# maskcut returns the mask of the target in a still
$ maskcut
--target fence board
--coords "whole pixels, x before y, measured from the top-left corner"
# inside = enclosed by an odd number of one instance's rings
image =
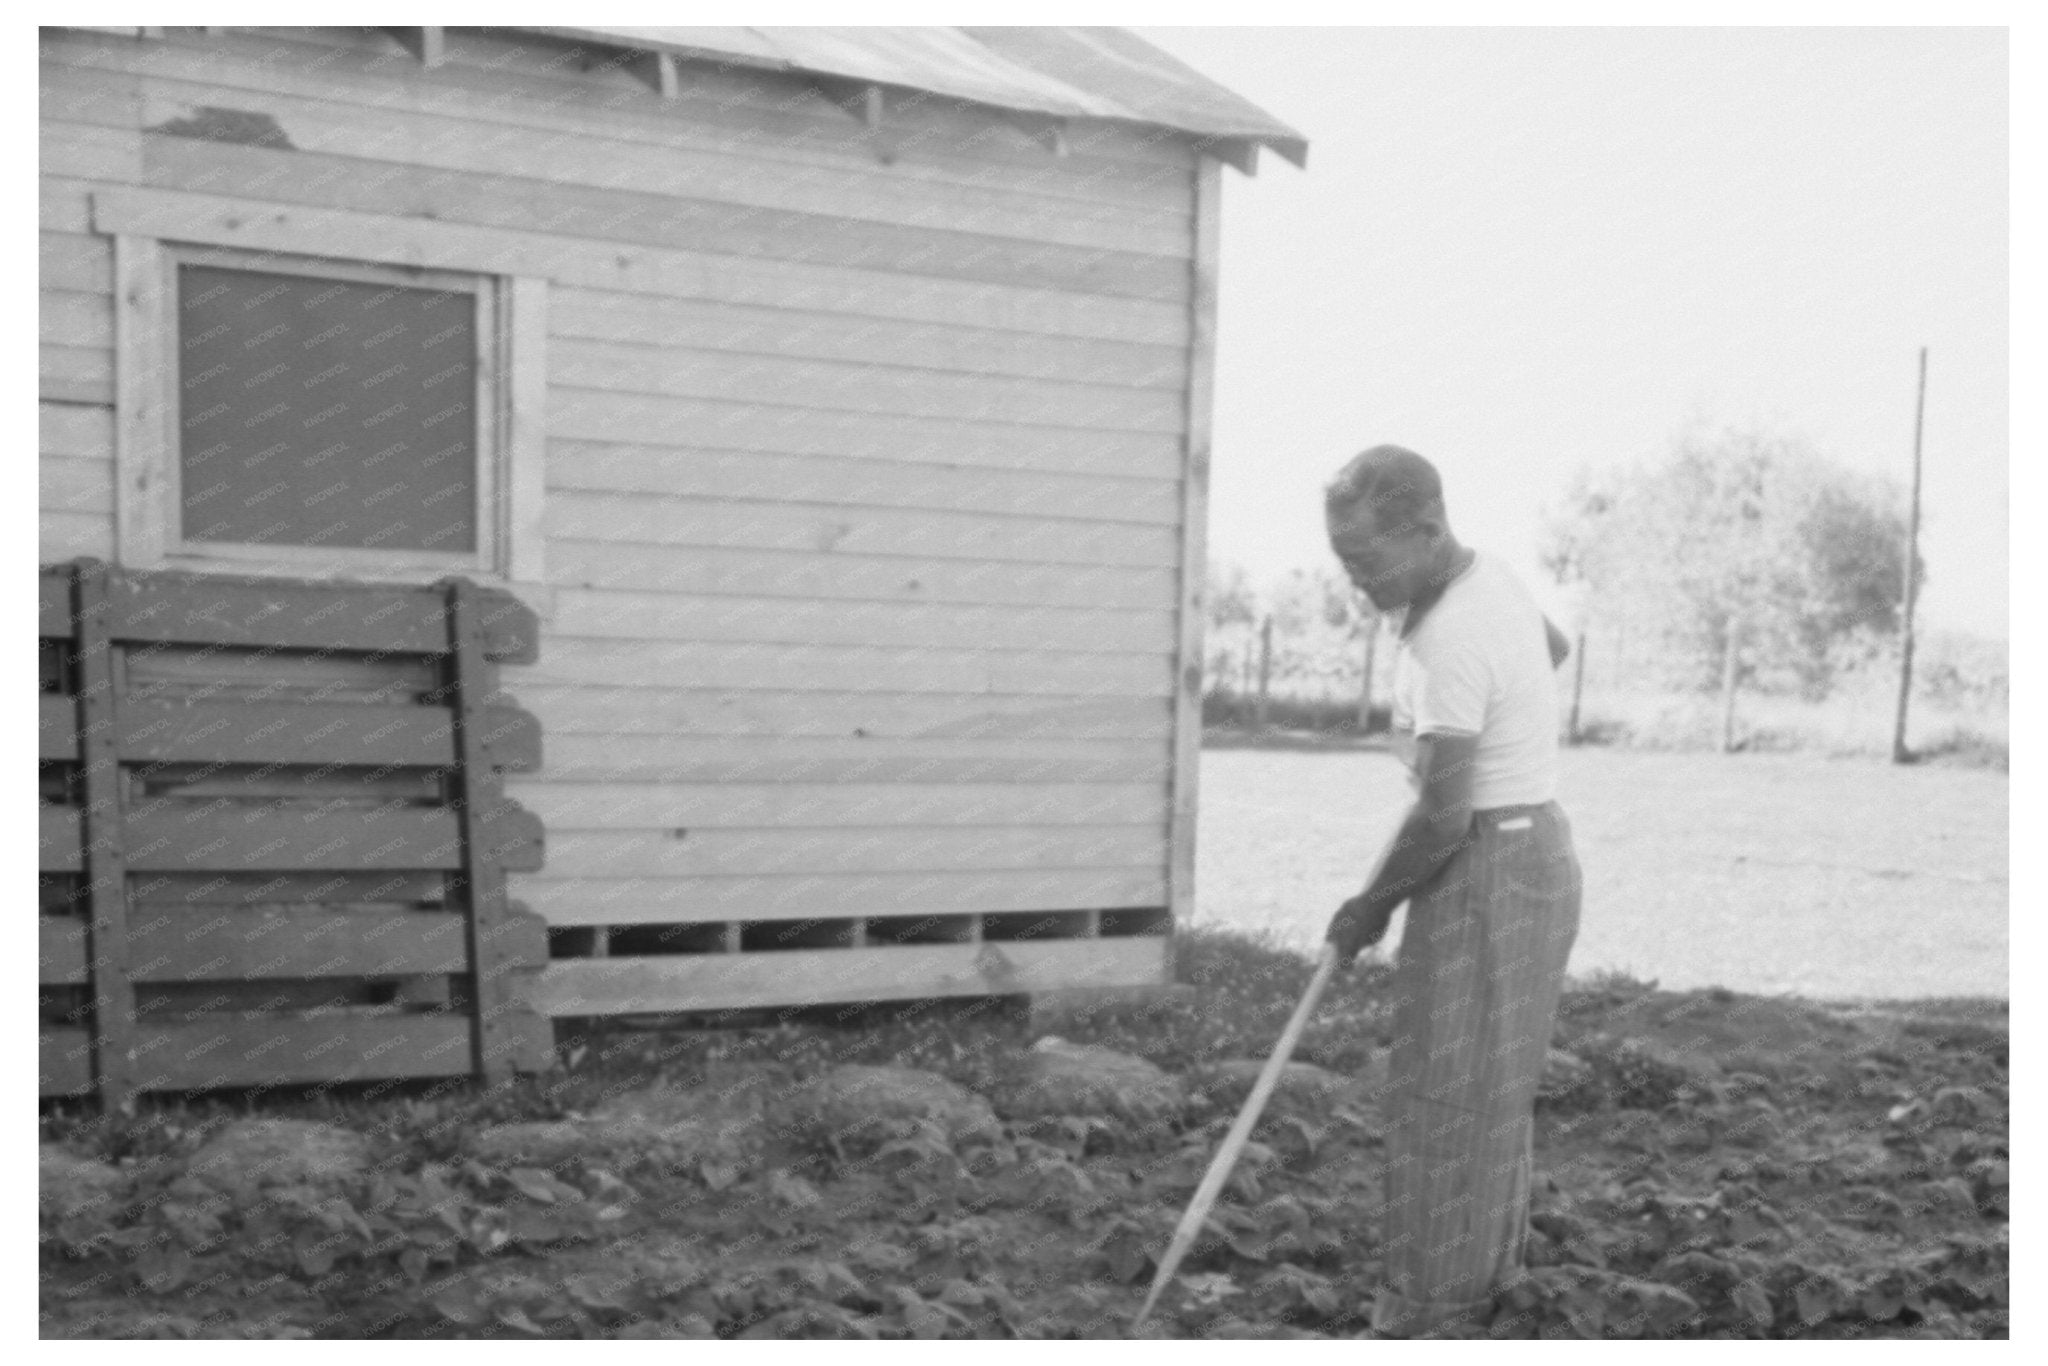
[[[447,649],[446,611],[441,592],[434,588],[351,584],[341,593],[326,585],[165,573],[125,576],[119,583],[110,629],[116,640],[221,645],[263,648],[439,654]],[[530,662],[538,657],[538,623],[532,611],[507,592],[495,592],[483,613],[489,633],[488,657],[513,662]]]
[[[43,1096],[68,1096],[85,1094],[93,1089],[92,1053],[93,1045],[91,1033],[82,1027],[44,1026],[38,1030],[39,1056],[39,1094]]]
[[[138,1027],[138,1081],[149,1090],[187,1090],[237,1086],[370,1080],[391,1077],[457,1075],[470,1072],[469,1022],[462,1014],[372,1013],[339,1010],[331,1014],[294,1015],[253,1013]],[[512,1028],[546,1025],[546,1021],[517,1021]]]
[[[39,634],[44,637],[70,638],[73,633],[69,571],[43,569],[38,576],[39,610]]]
[[[121,758],[134,761],[213,763],[447,767],[456,761],[454,721],[448,709],[411,706],[369,706],[358,703],[333,704],[132,700],[123,710],[119,741]],[[483,729],[489,761],[497,768],[538,768],[541,751],[540,729],[532,717],[514,706],[488,707]]]
[[[83,560],[74,565],[72,606],[75,625],[75,688],[80,746],[80,842],[94,966],[91,987],[94,1039],[94,1072],[98,1100],[108,1112],[126,1106],[134,1095],[132,1035],[134,1004],[127,947],[128,885],[121,774],[114,745],[121,681],[111,627],[114,587],[121,579],[102,562]]]
[[[76,761],[80,755],[75,700],[67,696],[41,695],[39,699],[39,759]]]
[[[74,808],[44,805],[39,808],[39,870],[46,872],[79,872],[82,867],[80,813]],[[74,705],[69,698],[60,699],[68,705]]]
[[[417,705],[430,700],[440,684],[430,658],[331,653],[324,651],[249,651],[155,644],[129,647],[127,658],[131,699],[168,698],[199,700],[215,696],[252,699],[283,698],[307,702],[344,701],[360,704]]]
[[[239,811],[239,804],[220,801],[201,803],[169,799],[135,807],[128,814],[129,867],[138,872],[334,870],[338,871],[458,869],[464,865],[459,820],[450,810],[384,806],[353,810],[303,810],[277,805]],[[505,806],[485,816],[490,846],[512,868],[528,872],[541,866],[542,831],[539,822],[522,810]]]
[[[274,906],[196,914],[191,908],[131,910],[129,937],[133,981],[147,983],[440,974],[466,972],[465,915],[454,912],[292,910]],[[87,981],[87,929],[82,921],[41,916],[41,983],[81,984]],[[544,925],[537,916],[521,915],[506,919],[507,950],[522,961],[539,962],[547,957]]]
[[[135,1091],[540,1068],[550,1059],[552,1032],[524,1001],[516,979],[547,961],[545,923],[503,898],[504,871],[543,865],[543,826],[499,791],[498,767],[537,768],[541,746],[533,717],[493,697],[498,674],[489,657],[534,658],[536,617],[512,595],[458,579],[422,589],[113,570],[89,560],[39,572],[39,757],[78,764],[39,773],[41,861],[51,874],[39,878],[41,980],[70,1021],[89,1013],[89,1028],[46,1030],[41,1042],[44,1094],[96,1091],[103,1107],[123,1105]],[[457,975],[477,982],[461,1011],[428,1018],[418,1008],[448,1008]],[[401,985],[393,1012],[362,1009],[393,978]]]
[[[136,905],[145,911],[198,906],[248,907],[323,904],[330,908],[379,910],[413,906],[440,906],[448,900],[447,877],[444,873],[407,871],[363,873],[323,872],[311,873],[225,874],[209,873],[159,873],[133,879],[131,894]]]

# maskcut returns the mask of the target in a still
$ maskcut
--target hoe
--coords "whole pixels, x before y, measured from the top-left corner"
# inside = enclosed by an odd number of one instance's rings
[[[1314,975],[1185,1211],[1160,1262],[1147,1297],[1131,1325],[1133,1334],[1143,1325],[1178,1266],[1188,1252],[1245,1145],[1305,1025],[1338,963],[1334,945],[1325,944],[1318,958]]]

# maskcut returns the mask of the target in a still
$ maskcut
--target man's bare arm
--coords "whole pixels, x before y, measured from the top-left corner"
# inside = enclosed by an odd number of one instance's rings
[[[1395,909],[1434,876],[1467,835],[1471,824],[1473,770],[1478,741],[1477,736],[1428,734],[1417,737],[1420,794],[1377,863],[1364,891],[1344,904],[1332,920],[1328,938],[1338,945],[1341,960],[1382,937]]]
[[[1570,655],[1571,647],[1568,638],[1545,616],[1544,623],[1549,651],[1554,668],[1561,666]]]

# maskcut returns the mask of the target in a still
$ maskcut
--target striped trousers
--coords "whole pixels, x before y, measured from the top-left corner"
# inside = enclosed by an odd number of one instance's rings
[[[1495,1287],[1515,1277],[1522,1265],[1531,1177],[1533,1101],[1549,1048],[1565,966],[1578,927],[1582,882],[1567,819],[1555,803],[1480,811],[1458,851],[1410,903],[1393,979],[1395,1037],[1390,1050],[1383,1287],[1373,1301],[1373,1328],[1393,1335],[1414,1336],[1465,1319],[1483,1323]]]

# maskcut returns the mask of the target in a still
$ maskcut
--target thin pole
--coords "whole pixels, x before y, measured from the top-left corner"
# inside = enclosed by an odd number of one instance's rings
[[[1919,370],[1913,446],[1913,462],[1908,533],[1905,559],[1903,597],[1903,633],[1900,682],[1891,757],[1895,764],[1911,763],[1912,755],[1906,744],[1906,730],[1915,645],[1914,622],[1917,582],[1917,541],[1920,513],[1922,446],[1928,351],[1923,345],[1919,352]]]
[[[1575,645],[1575,670],[1567,731],[1568,743],[1576,745],[1580,737],[1580,715],[1585,673],[1585,659],[1587,631],[1583,620],[1579,623]]]
[[[1131,1325],[1132,1333],[1142,1326],[1197,1237],[1260,1116],[1307,1023],[1338,964],[1336,947],[1327,943],[1320,950],[1312,978],[1187,1207],[1158,1265],[1148,1295]]]
[[[1258,677],[1258,690],[1254,715],[1255,725],[1262,729],[1267,726],[1269,717],[1272,652],[1272,617],[1268,614],[1261,623]]]

